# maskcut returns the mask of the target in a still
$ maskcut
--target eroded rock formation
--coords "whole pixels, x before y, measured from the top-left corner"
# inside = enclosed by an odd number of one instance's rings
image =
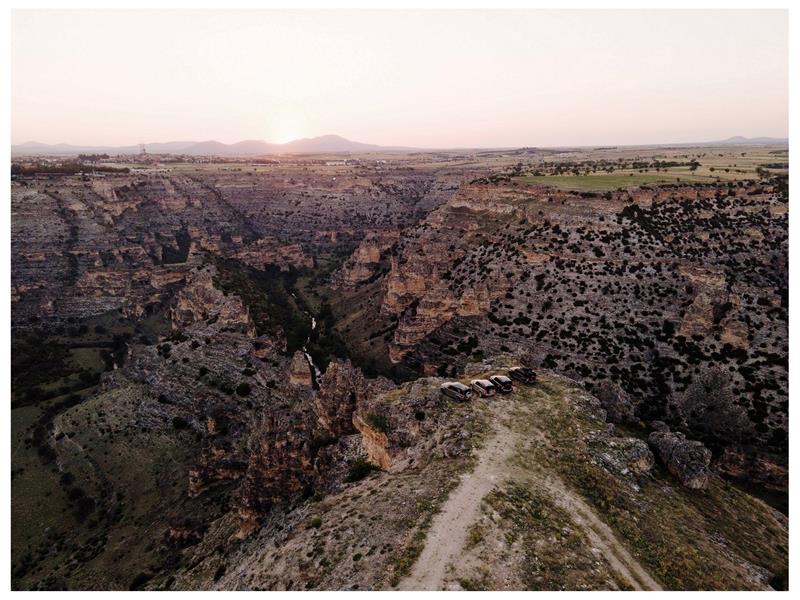
[[[684,434],[665,431],[657,431],[650,434],[648,440],[662,464],[664,464],[670,473],[686,487],[693,489],[703,489],[707,487],[710,473],[709,468],[712,453],[700,442],[686,439]]]

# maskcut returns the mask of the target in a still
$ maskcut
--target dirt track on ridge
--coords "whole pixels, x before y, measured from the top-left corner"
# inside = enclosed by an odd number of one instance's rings
[[[434,517],[426,537],[424,548],[408,575],[398,585],[398,590],[436,590],[449,589],[448,570],[460,557],[469,529],[480,517],[482,499],[497,486],[513,476],[519,476],[518,469],[511,465],[510,460],[519,441],[517,435],[507,424],[513,400],[499,399],[490,405],[495,430],[479,452],[478,463],[472,472],[463,475],[460,483],[451,493],[439,512]],[[555,474],[541,475],[525,473],[525,479],[548,491],[554,502],[569,513],[576,524],[585,531],[591,545],[599,550],[614,570],[636,590],[661,590],[661,587],[619,541],[607,524],[603,522],[583,499],[567,487]],[[536,443],[546,443],[546,434],[538,432]]]

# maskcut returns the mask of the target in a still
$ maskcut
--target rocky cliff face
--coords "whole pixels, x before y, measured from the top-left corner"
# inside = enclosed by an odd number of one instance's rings
[[[423,380],[397,387],[385,379],[369,380],[348,361],[334,361],[319,381],[319,390],[307,399],[280,413],[265,415],[248,450],[250,458],[238,505],[240,526],[239,535],[245,537],[255,531],[276,505],[289,503],[314,493],[328,493],[340,489],[348,476],[349,466],[359,457],[364,458],[376,468],[396,473],[419,461],[435,449],[444,456],[455,457],[464,455],[469,447],[461,436],[449,437],[457,426],[444,411],[446,406],[439,394],[440,379]]]
[[[334,282],[337,287],[352,288],[371,279],[381,275],[383,266],[387,261],[387,255],[390,255],[392,247],[400,237],[400,231],[394,229],[393,231],[373,232],[368,234],[340,269],[334,274]]]
[[[639,406],[640,418],[672,418],[685,392],[710,369],[723,368],[729,374],[731,389],[752,425],[739,432],[760,447],[778,448],[786,443],[786,364],[787,348],[785,267],[786,217],[779,209],[787,201],[778,185],[754,181],[583,194],[512,183],[467,185],[395,243],[389,272],[382,278],[379,311],[372,300],[363,306],[359,325],[369,329],[371,321],[385,324],[371,334],[370,343],[385,341],[390,359],[417,373],[448,374],[472,359],[513,348],[524,350],[531,362],[585,381],[591,389],[610,381]]]
[[[249,449],[250,455],[246,477],[239,501],[240,536],[247,536],[258,526],[260,518],[268,513],[276,503],[289,501],[311,493],[313,462],[311,446],[311,426],[303,412],[290,409],[265,415],[254,442]]]
[[[469,188],[454,195],[446,206],[431,214],[425,222],[407,232],[391,259],[389,272],[384,281],[384,294],[381,312],[399,320],[389,351],[392,360],[398,363],[409,350],[439,327],[455,317],[480,316],[489,311],[492,301],[503,296],[511,284],[503,273],[491,271],[470,286],[453,286],[453,264],[460,264],[472,251],[473,245],[479,247],[485,243],[487,231],[493,231],[496,215],[505,215],[515,212],[516,208],[507,204],[487,202],[472,197],[473,192],[483,196],[480,189]]]
[[[211,334],[221,331],[239,331],[249,337],[256,337],[256,330],[249,313],[249,309],[238,296],[228,295],[216,288],[213,281],[216,271],[213,264],[195,268],[191,273],[189,283],[177,294],[173,305],[170,309],[170,317],[173,329],[180,330],[199,323]]]
[[[353,422],[353,415],[358,405],[364,403],[369,390],[364,376],[358,369],[354,369],[351,363],[335,361],[330,364],[327,370],[320,380],[320,389],[315,398],[314,407],[319,427],[334,437],[355,433]]]
[[[296,351],[293,355],[289,373],[289,381],[292,385],[312,388],[313,383],[311,366],[305,354],[301,351]]]
[[[361,177],[349,171],[335,183],[327,172],[306,171],[301,178],[291,166],[260,173],[190,171],[183,173],[159,171],[142,174],[117,174],[100,177],[63,176],[12,181],[12,296],[15,325],[25,325],[31,317],[60,319],[93,316],[120,309],[125,315],[142,316],[146,306],[169,300],[174,289],[162,284],[167,280],[177,281],[191,267],[190,250],[231,258],[257,269],[272,265],[282,270],[314,268],[313,256],[353,250],[370,233],[382,248],[384,231],[389,238],[450,196],[455,176],[444,172],[396,173],[388,169]]]
[[[291,268],[298,269],[311,269],[314,265],[314,260],[304,252],[300,244],[282,244],[274,240],[261,239],[235,252],[232,257],[243,263],[256,269],[262,269],[270,265],[276,265],[284,272]]]

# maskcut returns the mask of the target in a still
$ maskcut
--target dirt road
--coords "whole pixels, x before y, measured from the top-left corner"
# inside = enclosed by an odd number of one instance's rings
[[[498,484],[506,477],[507,463],[513,452],[515,444],[513,432],[500,421],[499,403],[494,406],[496,429],[481,451],[478,463],[473,472],[463,475],[461,483],[449,496],[441,511],[434,517],[426,539],[425,547],[414,565],[412,571],[399,585],[399,590],[441,590],[448,565],[460,555],[469,527],[479,518],[481,501]]]
[[[445,590],[450,584],[447,577],[450,566],[459,560],[469,528],[479,519],[482,499],[496,486],[513,476],[518,478],[521,474],[509,463],[518,442],[517,435],[509,425],[509,416],[513,400],[503,399],[490,404],[495,429],[485,446],[481,448],[478,462],[473,472],[463,476],[460,484],[450,495],[440,511],[434,518],[426,538],[425,546],[408,576],[399,583],[398,590]],[[660,586],[623,546],[611,530],[577,494],[565,486],[555,474],[538,474],[526,473],[525,478],[538,487],[548,490],[553,500],[570,514],[575,523],[585,530],[592,546],[598,549],[613,568],[636,590],[661,590]],[[544,442],[546,436],[542,433],[538,443]]]

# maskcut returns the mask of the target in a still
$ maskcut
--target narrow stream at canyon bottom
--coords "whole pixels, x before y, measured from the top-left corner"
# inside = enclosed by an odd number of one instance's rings
[[[316,320],[314,316],[309,315],[311,319],[311,329],[312,333],[307,338],[302,348],[302,350],[308,362],[314,373],[315,381],[319,379],[322,373],[314,362],[313,359],[307,350],[307,346],[310,340],[312,335],[316,328]]]

